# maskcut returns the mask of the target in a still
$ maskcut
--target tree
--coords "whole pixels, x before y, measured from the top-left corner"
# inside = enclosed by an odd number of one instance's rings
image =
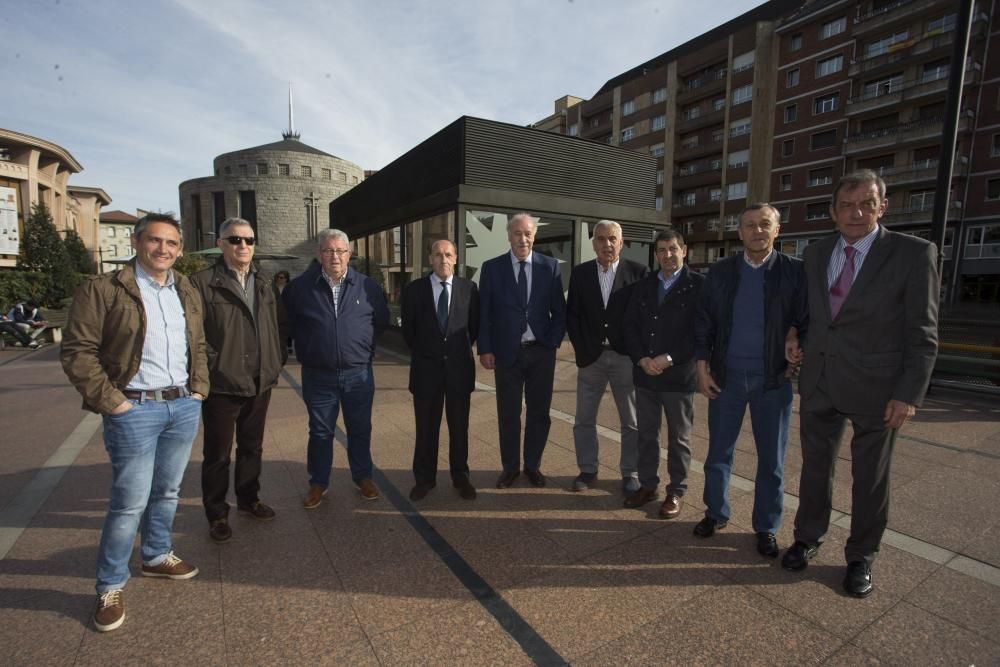
[[[65,237],[64,242],[71,266],[76,273],[85,274],[94,274],[94,263],[82,239],[75,230],[68,230]]]
[[[51,214],[43,203],[33,205],[31,214],[26,222],[18,260],[18,268],[25,271],[48,274],[52,280],[52,289],[44,298],[46,306],[59,306],[61,300],[71,295],[78,282],[66,245],[60,237],[55,227]]]

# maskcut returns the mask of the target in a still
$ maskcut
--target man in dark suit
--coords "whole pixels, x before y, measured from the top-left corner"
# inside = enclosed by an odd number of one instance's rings
[[[649,272],[646,266],[620,257],[623,241],[622,229],[618,223],[610,220],[601,220],[594,226],[592,242],[597,258],[579,265],[572,270],[567,309],[567,330],[574,349],[578,368],[576,414],[573,431],[579,474],[573,482],[572,491],[587,490],[596,480],[598,472],[598,444],[596,421],[600,402],[609,383],[619,415],[621,439],[619,466],[626,494],[634,493],[640,487],[637,475],[637,439],[635,389],[632,377],[632,363],[626,352],[621,326],[633,285]]]
[[[413,396],[416,430],[413,471],[416,484],[410,492],[410,500],[421,500],[435,486],[442,410],[446,411],[449,433],[449,463],[453,485],[465,500],[476,498],[476,491],[469,479],[468,454],[468,431],[471,393],[475,385],[475,363],[471,346],[476,341],[479,324],[479,300],[477,286],[472,282],[454,274],[458,250],[450,240],[444,239],[432,243],[430,256],[433,273],[407,284],[402,298],[402,332],[411,352],[409,389]]]
[[[524,397],[527,407],[524,435],[524,472],[534,486],[545,486],[545,478],[539,469],[551,422],[549,411],[551,402],[556,352],[565,334],[565,301],[559,265],[556,259],[532,252],[537,226],[536,218],[527,213],[518,213],[510,218],[507,228],[511,251],[484,263],[480,271],[480,321],[478,349],[482,366],[495,372],[499,435],[503,470],[497,481],[497,488],[509,488],[519,475],[521,456],[521,404]]]
[[[888,520],[890,462],[897,431],[914,414],[926,391],[937,352],[938,279],[935,246],[918,238],[889,231],[877,224],[888,206],[883,179],[868,169],[843,176],[835,190],[830,210],[839,234],[809,245],[805,254],[810,320],[800,375],[802,464],[799,507],[795,519],[795,542],[781,561],[788,570],[802,570],[816,553],[828,528],[832,503],[832,484],[839,446],[848,422],[852,424],[851,463],[853,478],[851,531],[844,550],[848,568],[842,585],[848,594],[864,598],[873,590],[871,568]]]
[[[667,463],[669,480],[659,514],[661,518],[672,519],[679,515],[686,490],[691,455],[690,436],[693,420],[693,405],[696,388],[696,369],[694,335],[696,310],[704,276],[690,271],[684,263],[687,249],[682,235],[673,228],[657,232],[654,245],[660,271],[645,278],[635,286],[625,315],[624,332],[626,348],[634,364],[633,376],[637,391],[638,472],[641,488],[626,498],[625,507],[638,508],[658,498],[661,414],[666,413],[668,430]]]

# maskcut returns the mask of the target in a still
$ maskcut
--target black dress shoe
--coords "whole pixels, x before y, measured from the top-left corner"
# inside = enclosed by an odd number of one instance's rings
[[[713,536],[717,530],[724,528],[728,525],[727,522],[721,522],[709,517],[705,517],[694,527],[693,534],[699,537],[706,538]]]
[[[229,540],[232,536],[232,531],[230,526],[229,526],[227,518],[221,518],[210,522],[210,536],[213,541],[221,543]]]
[[[525,467],[524,473],[532,485],[536,487],[544,487],[546,484],[546,479],[540,470],[530,470]]]
[[[757,551],[760,555],[771,558],[776,558],[780,552],[774,535],[767,532],[759,532],[756,534],[757,540]]]
[[[497,488],[502,489],[511,487],[520,474],[518,471],[509,471],[511,472],[504,471],[499,477],[496,484]]]
[[[248,515],[255,519],[262,521],[269,521],[275,519],[275,511],[270,507],[259,501],[256,501],[250,505],[238,505],[238,512]]]
[[[410,501],[418,501],[426,497],[430,490],[434,488],[435,484],[423,484],[417,483],[412,489],[409,495]]]
[[[804,542],[796,541],[786,552],[781,562],[782,567],[787,570],[794,571],[800,571],[806,568],[809,562],[818,552],[818,546],[811,546]]]
[[[849,595],[860,598],[867,597],[873,590],[873,584],[871,571],[867,562],[863,561],[853,561],[848,564],[845,578],[843,582],[843,588]]]
[[[477,496],[477,492],[475,488],[467,478],[464,478],[453,482],[453,486],[457,489],[461,498],[465,500],[474,500]]]

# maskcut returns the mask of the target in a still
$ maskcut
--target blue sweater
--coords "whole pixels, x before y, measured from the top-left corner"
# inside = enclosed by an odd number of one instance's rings
[[[373,280],[349,267],[342,285],[338,300],[339,312],[335,309],[331,289],[322,275],[320,265],[314,265],[290,283],[281,294],[291,328],[297,358],[303,366],[333,371],[351,369],[368,366],[373,359],[376,339],[388,325],[390,316],[383,291]]]
[[[740,261],[740,279],[733,304],[732,329],[726,363],[729,368],[743,370],[764,371],[763,351],[764,347],[764,279],[765,267],[752,268],[746,261]]]

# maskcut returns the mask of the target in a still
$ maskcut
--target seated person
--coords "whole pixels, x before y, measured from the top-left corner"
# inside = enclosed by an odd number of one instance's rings
[[[39,335],[43,333],[48,323],[42,315],[37,303],[32,300],[26,300],[15,305],[7,315],[7,318],[13,322],[13,326],[23,334],[30,337],[30,342],[35,342]],[[33,346],[38,347],[37,343]]]
[[[29,336],[17,328],[14,322],[8,319],[6,315],[0,315],[0,336],[5,333],[11,334],[22,345],[34,349],[38,348],[40,344]]]

